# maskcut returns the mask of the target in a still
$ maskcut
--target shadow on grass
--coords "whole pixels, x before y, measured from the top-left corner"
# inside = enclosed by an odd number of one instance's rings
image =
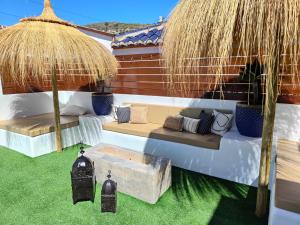
[[[261,225],[268,225],[268,211],[265,217],[261,218],[257,218],[255,215],[255,207],[256,193],[256,189],[251,188],[248,193],[247,198],[243,200],[236,200],[223,196],[219,202],[218,206],[213,215],[210,221],[209,225],[219,225],[223,224],[238,225],[238,224],[245,225],[250,225],[254,224]]]
[[[247,185],[243,185],[204,175],[198,173],[185,170],[173,167],[172,176],[172,190],[176,197],[179,202],[182,197],[186,197],[193,201],[193,197],[196,197],[200,199],[209,199],[213,195],[219,194],[220,195],[226,195],[238,199],[242,199],[246,194],[249,188]]]
[[[252,224],[267,225],[267,215],[265,218],[259,219],[255,216],[256,192],[256,188],[208,176],[197,173],[176,168],[173,168],[172,177],[172,190],[178,202],[180,202],[184,199],[188,199],[192,205],[195,202],[211,205],[214,211],[210,220],[209,225],[243,225]]]

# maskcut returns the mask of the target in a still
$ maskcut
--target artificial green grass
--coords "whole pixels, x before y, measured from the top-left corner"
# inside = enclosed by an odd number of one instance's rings
[[[172,186],[155,205],[148,204],[124,194],[118,193],[118,205],[116,214],[100,214],[100,185],[97,185],[96,199],[94,204],[90,202],[79,203],[73,206],[71,194],[70,170],[79,150],[76,146],[61,153],[54,153],[34,159],[29,158],[8,149],[0,148],[0,225],[72,225],[76,224],[89,225],[182,225],[234,225],[267,224],[266,218],[260,220],[255,217],[254,213],[255,207],[256,189],[244,185],[222,180],[176,168],[173,168],[173,182]]]

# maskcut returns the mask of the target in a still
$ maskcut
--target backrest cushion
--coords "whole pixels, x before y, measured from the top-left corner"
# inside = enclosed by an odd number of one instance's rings
[[[130,114],[130,122],[134,124],[147,124],[148,122],[148,107],[138,106],[131,106],[130,109],[131,113]]]
[[[174,106],[160,105],[149,104],[139,103],[124,103],[124,104],[133,106],[139,106],[148,107],[148,122],[151,123],[163,125],[167,117],[170,116],[182,115],[182,116],[191,118],[196,119],[200,119],[200,115],[203,110],[207,113],[213,113],[213,109],[199,108],[187,108]],[[217,111],[230,114],[234,113],[230,110],[219,110]]]
[[[214,122],[211,128],[211,132],[218,135],[222,136],[228,131],[231,129],[232,125],[233,118],[233,114],[228,114],[214,110],[213,114],[214,116]]]
[[[202,111],[204,110],[200,108],[184,108],[186,109],[182,109],[180,112],[180,114],[181,116],[195,119],[200,119],[201,110]]]
[[[182,116],[196,119],[200,119],[200,115],[203,111],[208,114],[212,114],[214,110],[215,109],[203,108],[182,108],[180,112],[180,116],[181,114]],[[226,110],[218,109],[217,111],[227,114],[232,114],[234,113],[230,110]]]
[[[148,122],[151,123],[163,125],[165,121],[168,116],[174,116],[178,115],[182,108],[178,107],[167,106],[159,105],[146,104],[134,103],[128,103],[133,107],[137,106],[140,107],[148,107],[148,115],[147,113]]]
[[[180,117],[168,116],[164,123],[163,127],[167,129],[173,130],[176,131],[182,131],[183,129],[183,117]]]

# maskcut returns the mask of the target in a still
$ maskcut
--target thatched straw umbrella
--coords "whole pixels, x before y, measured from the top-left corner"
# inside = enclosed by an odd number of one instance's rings
[[[272,147],[272,140],[274,125],[276,104],[279,90],[281,84],[279,70],[290,64],[291,66],[293,84],[297,79],[298,65],[300,53],[299,45],[300,35],[300,0],[294,0],[181,0],[173,12],[167,24],[164,39],[163,54],[167,62],[170,86],[172,87],[177,82],[181,82],[190,78],[184,74],[197,73],[197,68],[199,68],[199,60],[190,60],[191,58],[195,59],[201,57],[219,57],[218,59],[211,58],[211,63],[217,64],[216,79],[211,83],[218,85],[222,84],[223,80],[222,76],[223,66],[230,63],[230,58],[234,53],[234,46],[237,42],[239,46],[239,54],[251,58],[252,55],[258,55],[266,66],[265,71],[265,92],[264,121],[259,180],[259,185],[257,199],[256,215],[260,217],[265,214],[268,200],[268,188],[270,172],[270,163]],[[186,86],[181,88],[184,90],[190,88]]]
[[[0,74],[3,76],[10,76],[20,83],[25,84],[29,77],[38,80],[44,80],[49,79],[49,73],[51,73],[55,119],[56,137],[56,150],[61,152],[62,148],[60,118],[57,81],[57,75],[58,71],[62,79],[66,79],[71,77],[75,74],[83,73],[89,75],[90,80],[104,79],[108,78],[116,74],[118,64],[111,52],[99,43],[78,30],[76,26],[57,17],[54,12],[51,5],[50,0],[45,0],[44,5],[44,9],[41,16],[22,19],[19,24],[0,30]]]

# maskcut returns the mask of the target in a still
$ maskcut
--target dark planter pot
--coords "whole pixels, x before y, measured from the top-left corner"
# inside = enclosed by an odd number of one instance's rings
[[[245,136],[252,137],[262,137],[263,123],[263,121],[262,106],[258,105],[249,105],[246,103],[237,103],[236,108],[236,114],[235,118],[237,127],[240,134]]]
[[[96,114],[97,115],[107,115],[111,114],[112,110],[113,100],[113,94],[109,93],[93,93],[92,96],[92,103],[94,111]]]

